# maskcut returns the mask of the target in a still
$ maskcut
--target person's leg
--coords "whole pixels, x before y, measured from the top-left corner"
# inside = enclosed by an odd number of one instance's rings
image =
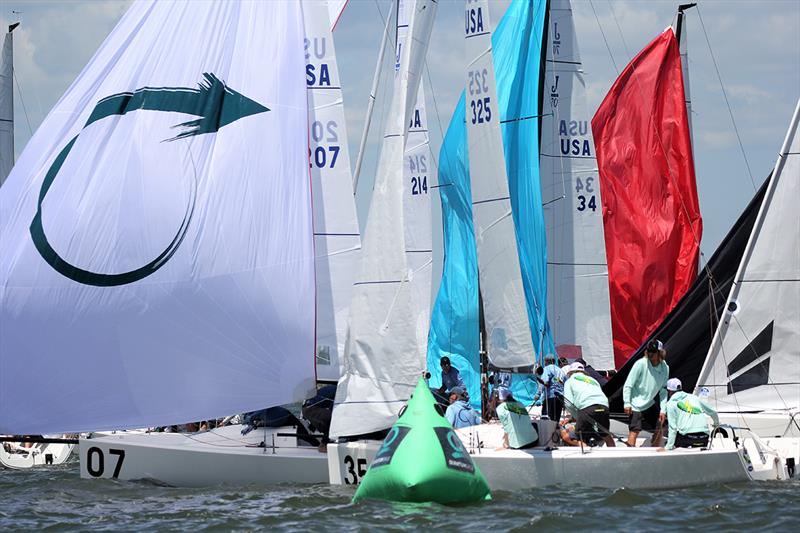
[[[601,433],[602,438],[607,447],[615,447],[615,442],[610,430],[610,421],[608,409],[603,406],[596,406],[595,412],[593,417]]]
[[[655,402],[645,413],[643,413],[645,422],[647,429],[652,428],[652,435],[650,443],[650,446],[655,447],[661,447],[665,424],[662,424],[659,419],[660,409],[658,402]]]
[[[630,416],[629,425],[629,433],[627,441],[627,445],[630,447],[635,447],[638,436],[641,431],[642,427],[642,413],[636,411],[632,411]]]

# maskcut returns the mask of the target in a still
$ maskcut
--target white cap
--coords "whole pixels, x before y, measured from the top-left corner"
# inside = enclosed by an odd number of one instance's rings
[[[672,378],[670,379],[669,379],[666,386],[668,391],[681,391],[682,389],[682,384],[679,378]]]
[[[710,389],[706,387],[701,387],[698,392],[698,396],[701,398],[706,398],[710,396]]]
[[[498,387],[497,390],[498,392],[498,396],[501,401],[505,401],[511,394],[511,391],[506,387]]]
[[[583,364],[577,362],[573,362],[573,363],[569,365],[568,370],[571,374],[571,372],[584,371],[585,369]]]

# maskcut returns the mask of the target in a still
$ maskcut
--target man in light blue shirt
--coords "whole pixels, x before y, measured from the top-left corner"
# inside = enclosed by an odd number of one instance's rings
[[[472,409],[466,399],[466,394],[463,388],[459,387],[454,387],[450,392],[450,404],[446,411],[445,416],[452,426],[456,429],[480,424],[480,417],[476,411]]]
[[[498,387],[497,391],[499,400],[501,403],[497,406],[496,411],[504,430],[504,448],[518,449],[532,447],[538,439],[538,435],[532,424],[529,414],[523,405],[515,400],[510,390],[505,387]]]
[[[645,356],[634,363],[623,387],[623,397],[625,414],[630,415],[628,445],[635,446],[638,435],[643,428],[643,421],[649,430],[653,432],[651,445],[660,446],[664,420],[666,416],[666,403],[667,397],[666,384],[669,378],[669,368],[664,360],[666,355],[662,342],[654,339],[648,343],[645,352]],[[657,394],[659,399],[658,405],[655,401]]]
[[[667,384],[669,399],[667,403],[667,416],[669,423],[668,441],[666,448],[670,450],[676,447],[707,447],[710,433],[706,415],[711,417],[715,425],[719,425],[719,419],[715,410],[705,401],[699,397],[682,391],[682,382],[677,378],[671,378]]]
[[[541,369],[542,373],[538,380],[545,390],[544,406],[543,413],[547,415],[549,419],[559,421],[563,407],[563,384],[566,379],[566,375],[564,371],[555,364],[556,359],[554,354],[547,354],[545,357],[545,366]],[[539,399],[541,392],[537,392],[534,401]]]
[[[574,362],[569,366],[568,377],[564,386],[564,398],[567,407],[577,421],[575,430],[579,440],[587,443],[604,441],[608,447],[616,446],[609,430],[609,408],[608,400],[598,382],[592,377],[586,374],[584,365],[578,362]]]

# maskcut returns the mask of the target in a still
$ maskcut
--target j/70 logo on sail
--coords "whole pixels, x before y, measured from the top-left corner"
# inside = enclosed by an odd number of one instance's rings
[[[167,141],[173,141],[209,133],[215,133],[221,128],[241,118],[271,110],[228,87],[213,74],[204,73],[198,89],[167,87],[154,88],[146,87],[130,92],[115,94],[101,100],[97,103],[83,129],[104,118],[125,115],[133,111],[144,110],[182,113],[200,117],[200,118],[173,126],[187,129]],[[55,270],[66,277],[82,284],[107,287],[132,283],[151,275],[164,265],[175,253],[183,240],[194,212],[197,189],[192,190],[184,217],[172,241],[156,258],[139,268],[121,273],[107,274],[85,270],[73,265],[58,255],[47,239],[42,222],[42,206],[47,193],[80,134],[79,132],[61,151],[47,172],[39,193],[37,211],[30,226],[30,232],[34,245],[44,260]]]

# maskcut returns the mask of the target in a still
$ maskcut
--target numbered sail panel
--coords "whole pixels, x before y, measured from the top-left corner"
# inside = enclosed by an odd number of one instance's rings
[[[797,215],[797,200],[800,196],[800,135],[798,131],[799,101],[788,135],[788,151],[780,156],[786,159],[782,171],[773,173],[772,181],[751,237],[750,248],[746,253],[736,279],[720,326],[706,361],[706,366],[697,387],[709,387],[712,403],[720,410],[746,411],[751,410],[796,408],[800,403],[800,220]]]
[[[305,36],[306,79],[309,108],[309,164],[311,172],[313,197],[317,295],[316,300],[316,358],[318,379],[337,380],[340,376],[340,357],[344,348],[351,292],[360,253],[360,236],[352,184],[343,101],[333,38],[330,29],[328,3],[324,0],[303,0]]]
[[[547,232],[548,274],[548,317],[558,353],[574,357],[579,355],[596,368],[614,368],[607,267],[604,239],[599,179],[585,94],[586,88],[569,0],[554,0],[551,4],[548,32],[546,38],[547,53],[545,71],[540,164],[544,213]]]
[[[404,165],[407,129],[413,109],[436,8],[436,1],[417,0],[409,22],[409,39],[401,53],[399,83],[395,85],[387,121],[366,228],[363,235],[361,264],[354,284],[345,354],[344,372],[338,388],[331,429],[332,436],[357,435],[392,426],[402,403],[397,401],[406,392],[405,383],[413,387],[424,369],[424,353],[416,355],[421,342],[417,318],[422,312],[413,294],[405,236]],[[426,314],[430,305],[426,302]]]
[[[465,48],[468,62],[465,91],[468,154],[472,196],[472,211],[478,259],[479,278],[487,332],[488,355],[492,364],[505,368],[533,365],[536,352],[532,343],[509,191],[491,47],[491,29],[487,1],[470,0],[465,3]]]

